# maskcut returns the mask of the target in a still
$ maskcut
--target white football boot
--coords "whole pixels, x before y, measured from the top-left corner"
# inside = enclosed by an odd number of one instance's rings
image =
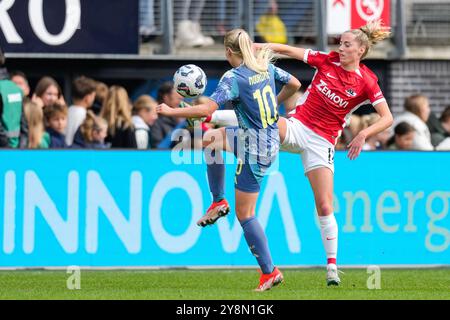
[[[337,286],[339,285],[341,281],[338,274],[339,272],[336,265],[334,264],[328,264],[327,267],[327,279],[326,277],[327,285],[330,286]]]

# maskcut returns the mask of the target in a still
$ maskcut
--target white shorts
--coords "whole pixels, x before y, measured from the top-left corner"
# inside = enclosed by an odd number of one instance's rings
[[[314,169],[321,167],[325,167],[330,169],[334,174],[334,158],[335,150],[334,145],[324,138],[320,136],[304,125],[297,118],[290,118],[286,120],[287,129],[285,138],[281,145],[281,150],[293,153],[298,153],[301,155],[304,172],[305,174]]]

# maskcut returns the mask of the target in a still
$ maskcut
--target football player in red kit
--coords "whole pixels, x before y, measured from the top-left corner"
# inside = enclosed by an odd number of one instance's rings
[[[338,241],[338,229],[333,210],[333,202],[334,148],[348,117],[360,106],[371,103],[380,116],[378,121],[360,132],[348,145],[349,150],[348,156],[352,161],[359,155],[367,138],[385,130],[391,126],[393,119],[387,103],[378,85],[376,76],[370,69],[360,62],[367,54],[371,47],[378,42],[388,37],[390,33],[382,27],[380,21],[373,21],[358,29],[349,30],[341,35],[339,48],[337,52],[326,53],[279,44],[269,44],[269,48],[275,52],[289,56],[303,61],[316,69],[313,80],[295,110],[288,119],[280,118],[279,123],[281,149],[290,152],[301,154],[304,170],[313,190],[317,210],[319,217],[322,239],[327,257],[327,285],[338,285],[340,281],[336,264]],[[256,44],[256,49],[267,44]]]

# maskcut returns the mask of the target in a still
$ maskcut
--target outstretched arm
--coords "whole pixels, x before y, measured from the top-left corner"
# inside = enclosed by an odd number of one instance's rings
[[[349,148],[348,157],[352,160],[356,158],[360,153],[364,145],[367,138],[371,136],[379,133],[383,131],[391,126],[393,122],[393,117],[386,102],[382,102],[373,107],[377,112],[380,115],[380,119],[372,125],[363,130],[361,130],[348,146]]]
[[[163,104],[158,105],[156,109],[158,113],[162,115],[174,117],[189,118],[197,118],[208,117],[212,115],[212,113],[218,109],[218,104],[212,100],[208,99],[208,102],[199,105],[193,106],[188,105],[187,103],[183,102],[187,107],[185,108],[172,108],[167,105],[163,103]]]
[[[272,43],[254,43],[254,48],[257,50],[262,48],[266,46],[268,46],[273,52],[291,57],[299,60],[303,60],[306,49],[304,48],[296,47],[282,44]]]

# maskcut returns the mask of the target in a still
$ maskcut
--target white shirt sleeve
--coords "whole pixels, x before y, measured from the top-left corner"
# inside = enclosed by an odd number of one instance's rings
[[[70,107],[68,112],[67,125],[65,133],[65,140],[67,145],[70,146],[73,144],[74,137],[76,132],[80,126],[81,126],[84,121],[86,117],[86,110],[80,109],[80,107]]]
[[[145,130],[136,130],[135,133],[137,145],[138,150],[139,149],[148,149],[149,137],[149,135],[147,131]]]

